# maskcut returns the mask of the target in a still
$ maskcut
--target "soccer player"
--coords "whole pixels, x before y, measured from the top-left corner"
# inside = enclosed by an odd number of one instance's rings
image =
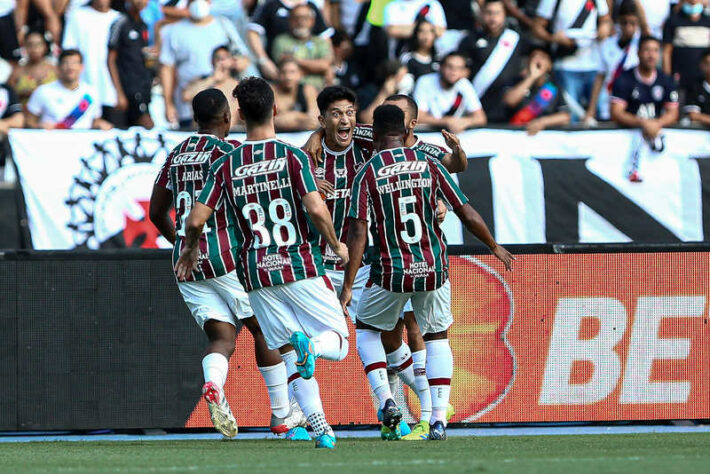
[[[246,78],[235,89],[240,116],[246,123],[248,141],[213,164],[206,184],[186,221],[186,242],[177,264],[177,278],[186,278],[197,263],[199,236],[204,225],[222,203],[230,219],[236,222],[234,237],[238,244],[239,274],[270,349],[279,349],[286,365],[289,379],[294,394],[316,435],[316,448],[335,448],[335,436],[325,417],[317,383],[313,377],[316,359],[342,360],[348,353],[348,332],[343,313],[332,285],[325,274],[316,231],[323,235],[337,257],[345,264],[348,259],[348,248],[338,240],[329,212],[318,191],[308,157],[304,152],[275,138],[274,117],[276,110],[273,91],[262,78]]]
[[[358,308],[356,328],[357,334],[357,348],[370,384],[378,398],[383,412],[383,424],[394,431],[393,439],[397,439],[397,427],[402,415],[392,397],[386,374],[386,355],[380,339],[380,332],[393,329],[407,301],[411,299],[416,318],[425,341],[427,354],[426,371],[429,378],[433,409],[430,424],[429,440],[446,439],[446,416],[453,370],[453,358],[446,331],[452,322],[446,241],[437,219],[437,199],[443,199],[451,206],[466,228],[484,242],[507,269],[511,268],[513,257],[507,250],[497,244],[481,217],[472,207],[441,163],[416,150],[404,147],[406,133],[402,109],[392,105],[381,105],[374,112],[373,139],[379,152],[358,173],[352,188],[349,230],[347,243],[351,258],[345,269],[345,279],[340,297],[344,309],[351,300],[352,286],[367,243],[367,215],[372,212],[375,225],[374,244],[378,255],[371,264],[370,282],[363,292]]]
[[[205,382],[202,392],[215,428],[225,436],[232,437],[237,434],[237,424],[224,393],[224,386],[228,372],[228,361],[234,351],[238,320],[248,328],[254,338],[256,361],[268,390],[272,409],[271,430],[275,433],[284,433],[297,426],[305,426],[305,419],[300,409],[289,402],[286,367],[277,351],[268,349],[245,292],[236,275],[235,240],[234,219],[222,205],[200,228],[197,237],[199,251],[197,268],[181,277],[178,287],[195,320],[205,332],[209,340],[202,363]],[[186,139],[171,151],[156,180],[150,203],[150,218],[164,237],[174,245],[173,259],[174,265],[185,245],[185,220],[206,180],[211,164],[238,145],[237,141],[223,141],[230,130],[231,118],[228,100],[219,89],[207,89],[196,95],[192,102],[195,120],[199,127],[197,133]],[[175,222],[168,216],[171,205],[176,209]]]

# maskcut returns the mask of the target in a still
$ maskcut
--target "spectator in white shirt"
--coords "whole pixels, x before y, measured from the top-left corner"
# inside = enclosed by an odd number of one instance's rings
[[[454,133],[458,133],[470,127],[485,125],[487,120],[478,97],[468,77],[470,72],[465,58],[461,53],[453,52],[443,58],[439,72],[425,75],[419,78],[415,86],[413,96],[419,107],[419,123],[438,128],[445,128]]]
[[[556,58],[554,69],[555,75],[561,86],[567,93],[570,99],[580,105],[587,105],[590,101],[593,86],[600,64],[596,41],[602,40],[609,36],[612,30],[611,18],[606,0],[541,0],[538,6],[534,34],[540,39],[551,44]],[[578,121],[584,117],[574,115]],[[576,106],[571,110],[578,110]]]
[[[408,39],[412,36],[416,22],[425,19],[434,26],[437,37],[441,36],[447,28],[446,19],[443,8],[438,0],[394,0],[386,5],[384,12],[384,26],[387,33],[391,38],[402,40]]]
[[[81,53],[77,50],[70,49],[62,52],[59,58],[58,73],[58,80],[38,87],[32,94],[27,105],[26,116],[26,127],[31,128],[41,128],[46,130],[59,129],[83,129],[98,128],[104,130],[112,129],[112,124],[101,118],[101,105],[94,90],[80,79],[83,69],[83,61]]]
[[[108,69],[108,43],[111,25],[120,17],[120,13],[110,8],[111,0],[94,0],[87,6],[79,8],[70,14],[67,20],[64,37],[62,45],[63,49],[76,49],[80,51],[84,59],[84,69],[82,75],[82,80],[96,91],[98,99],[102,108],[102,115],[104,119],[113,122],[115,118],[115,107],[117,103],[117,94]]]

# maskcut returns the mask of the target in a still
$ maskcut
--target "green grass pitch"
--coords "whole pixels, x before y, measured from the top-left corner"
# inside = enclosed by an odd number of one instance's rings
[[[697,473],[710,472],[710,433],[685,433],[681,434],[586,435],[497,437],[455,437],[443,442],[387,442],[371,439],[340,439],[335,451],[313,449],[312,443],[275,440],[191,441],[0,443],[0,471],[17,473],[30,472],[92,473],[97,472],[188,472],[209,473],[218,472],[258,474],[307,473],[357,474],[380,473],[476,473],[484,472],[521,473]]]

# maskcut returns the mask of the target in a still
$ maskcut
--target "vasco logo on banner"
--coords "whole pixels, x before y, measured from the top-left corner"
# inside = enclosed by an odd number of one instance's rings
[[[168,143],[163,135],[149,136],[134,133],[129,135],[119,135],[107,140],[93,144],[94,152],[90,156],[81,158],[82,168],[74,178],[65,202],[70,210],[70,218],[67,227],[71,230],[76,247],[87,247],[91,249],[125,247],[157,248],[170,246],[148,219],[149,203],[154,181],[174,143]]]

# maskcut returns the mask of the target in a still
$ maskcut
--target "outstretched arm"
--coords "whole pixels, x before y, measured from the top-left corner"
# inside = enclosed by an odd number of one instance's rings
[[[498,245],[481,216],[470,204],[465,204],[454,210],[454,211],[469,232],[470,232],[483,242],[499,260],[504,263],[506,270],[512,270],[512,261],[516,259],[502,246]]]

